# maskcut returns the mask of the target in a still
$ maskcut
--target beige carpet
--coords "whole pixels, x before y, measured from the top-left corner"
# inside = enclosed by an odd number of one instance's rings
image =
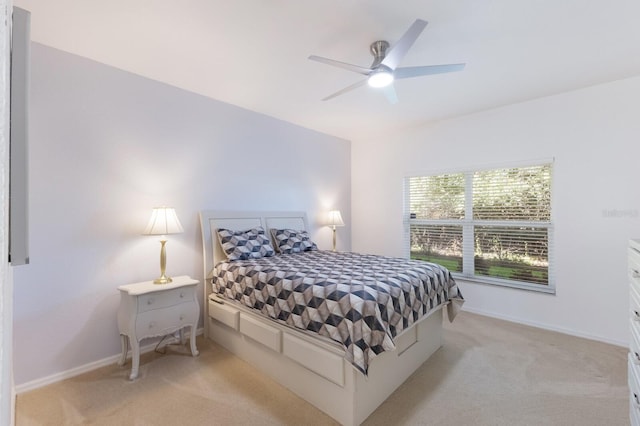
[[[366,425],[628,425],[628,394],[626,382],[626,349],[462,312],[453,324],[446,323],[444,346],[365,421]],[[128,368],[110,366],[40,389],[17,396],[17,425],[302,425],[333,425],[333,420],[212,342],[198,339],[201,356],[192,359],[185,347],[170,347],[165,355],[150,353],[142,357],[140,378],[134,382],[127,381]]]

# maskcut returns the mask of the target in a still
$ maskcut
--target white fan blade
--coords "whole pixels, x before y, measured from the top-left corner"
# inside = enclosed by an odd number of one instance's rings
[[[398,100],[397,94],[393,85],[393,84],[388,85],[382,88],[384,94],[388,100],[391,104],[395,104],[399,101]]]
[[[308,59],[323,63],[344,69],[358,73],[364,75],[368,75],[372,70],[369,68],[359,66],[330,59],[313,55],[310,55]]]
[[[367,79],[365,79],[347,87],[329,96],[322,99],[322,101],[326,101],[336,97],[366,84],[367,83]]]
[[[426,26],[428,21],[417,19],[399,40],[387,53],[381,64],[395,70],[399,64]]]
[[[395,79],[403,79],[443,73],[459,71],[463,70],[466,64],[462,63],[460,64],[434,65],[428,66],[405,67],[397,68],[393,74]]]

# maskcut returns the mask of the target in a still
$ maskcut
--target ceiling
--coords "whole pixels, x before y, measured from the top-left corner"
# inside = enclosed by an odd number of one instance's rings
[[[318,131],[351,140],[361,140],[377,135],[388,135],[427,123],[640,74],[640,2],[636,0],[397,0],[268,0],[109,0],[14,0],[14,5],[32,11],[32,40],[137,74]],[[465,62],[467,67],[461,72],[396,81],[399,104],[389,104],[383,94],[365,86],[328,101],[321,99],[361,79],[360,75],[306,59],[313,54],[364,66],[371,65],[370,42],[383,39],[393,44],[418,17],[430,22],[400,65],[409,66]]]

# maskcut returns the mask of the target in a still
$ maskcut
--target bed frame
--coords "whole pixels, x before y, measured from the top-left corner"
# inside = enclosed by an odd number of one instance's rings
[[[270,228],[308,229],[306,214],[302,212],[242,212],[208,210],[200,212],[203,245],[204,275],[204,314],[205,334],[210,338],[298,395],[342,424],[349,426],[360,424],[401,384],[441,346],[442,336],[442,306],[395,338],[396,350],[382,353],[372,360],[367,378],[344,359],[344,351],[339,344],[328,339],[297,330],[255,313],[248,308],[226,301],[211,293],[210,277],[214,264],[226,258],[216,236],[216,228],[244,230],[259,226],[266,229],[268,236]]]

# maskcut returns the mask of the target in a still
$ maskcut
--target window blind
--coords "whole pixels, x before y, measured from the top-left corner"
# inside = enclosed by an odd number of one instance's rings
[[[497,284],[547,291],[554,291],[551,256],[553,237],[551,202],[551,163],[537,165],[475,170],[456,173],[406,177],[405,182],[405,241],[410,257],[442,264],[453,272],[470,279]]]

